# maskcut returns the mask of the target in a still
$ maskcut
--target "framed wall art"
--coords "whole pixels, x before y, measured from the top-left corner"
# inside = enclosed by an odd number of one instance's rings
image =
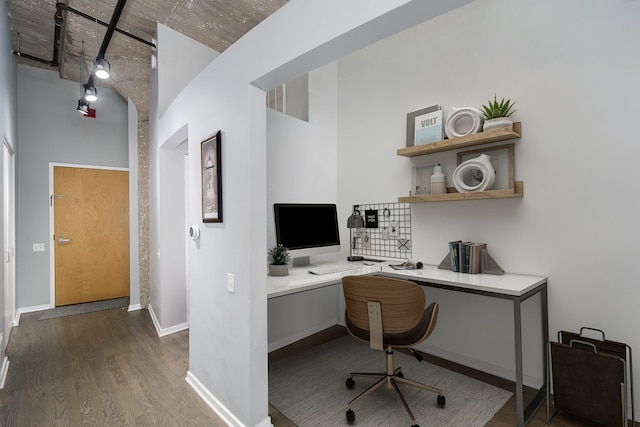
[[[407,115],[406,147],[439,141],[443,139],[443,113],[439,104],[406,114]]]
[[[434,172],[434,168],[438,163],[431,163],[429,164],[421,165],[417,165],[413,166],[412,186],[411,195],[414,196],[422,196],[431,194],[431,177]]]
[[[463,162],[476,157],[482,154],[485,154],[491,157],[491,162],[496,173],[496,179],[492,189],[515,189],[515,172],[514,149],[514,143],[486,148],[467,151],[457,153],[457,166]],[[482,181],[481,172],[478,178],[478,183]]]
[[[222,222],[223,218],[222,200],[221,149],[221,130],[201,142],[201,163],[202,185],[202,218],[203,222]]]

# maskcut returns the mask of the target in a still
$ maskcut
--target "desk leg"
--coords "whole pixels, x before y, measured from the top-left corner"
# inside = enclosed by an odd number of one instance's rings
[[[541,303],[542,342],[543,374],[543,384],[525,409],[524,402],[523,363],[521,317],[521,307],[522,299],[519,297],[514,298],[514,312],[516,371],[516,407],[517,423],[518,427],[523,427],[534,417],[536,412],[545,401],[547,389],[549,367],[546,355],[548,339],[548,313],[547,290],[546,285],[540,289]]]
[[[514,298],[514,319],[515,341],[515,350],[516,388],[515,392],[516,402],[516,415],[518,427],[525,427],[524,412],[524,401],[523,378],[523,368],[522,345],[521,313],[521,302],[520,298]]]
[[[542,338],[543,360],[543,373],[546,405],[547,419],[547,423],[549,420],[549,415],[550,407],[549,409],[550,381],[549,350],[549,336],[548,313],[547,286],[545,285],[541,292],[541,305],[542,327]]]

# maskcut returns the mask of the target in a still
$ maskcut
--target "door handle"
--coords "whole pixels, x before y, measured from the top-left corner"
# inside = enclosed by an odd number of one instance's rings
[[[62,234],[61,233],[58,239],[59,244],[60,243],[64,243],[71,242],[72,239],[63,238]]]

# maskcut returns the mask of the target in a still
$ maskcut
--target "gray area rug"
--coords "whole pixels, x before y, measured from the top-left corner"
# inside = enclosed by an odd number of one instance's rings
[[[56,308],[44,311],[38,320],[44,320],[67,316],[82,314],[98,311],[124,307],[128,306],[129,297],[122,297],[124,298],[119,298],[93,302],[57,307]]]
[[[367,344],[356,340],[350,336],[344,336],[315,348],[270,364],[269,371],[269,402],[300,427],[317,426],[347,426],[346,415],[347,403],[376,380],[355,377],[356,386],[349,391],[344,384],[350,372],[385,372],[385,356],[383,352],[371,350]],[[425,362],[419,363],[414,357],[395,351],[395,367],[401,366],[405,377],[442,389],[446,397],[445,408],[438,407],[435,393],[400,384],[400,388],[420,427],[434,426],[469,427],[484,426],[511,397],[511,393],[468,377]],[[411,421],[396,393],[383,387],[357,403],[353,408],[356,415],[355,425],[366,426],[410,426]]]

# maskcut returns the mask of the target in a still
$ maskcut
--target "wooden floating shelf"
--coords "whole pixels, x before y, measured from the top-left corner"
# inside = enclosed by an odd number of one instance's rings
[[[521,122],[514,122],[512,128],[501,128],[450,139],[446,139],[432,143],[402,148],[397,150],[397,156],[412,157],[469,147],[517,138],[521,138]]]
[[[413,203],[436,202],[445,201],[468,200],[488,199],[511,198],[523,198],[523,181],[516,181],[514,189],[502,189],[477,192],[459,193],[453,187],[449,187],[447,194],[438,194],[419,196],[398,197],[398,203]]]

